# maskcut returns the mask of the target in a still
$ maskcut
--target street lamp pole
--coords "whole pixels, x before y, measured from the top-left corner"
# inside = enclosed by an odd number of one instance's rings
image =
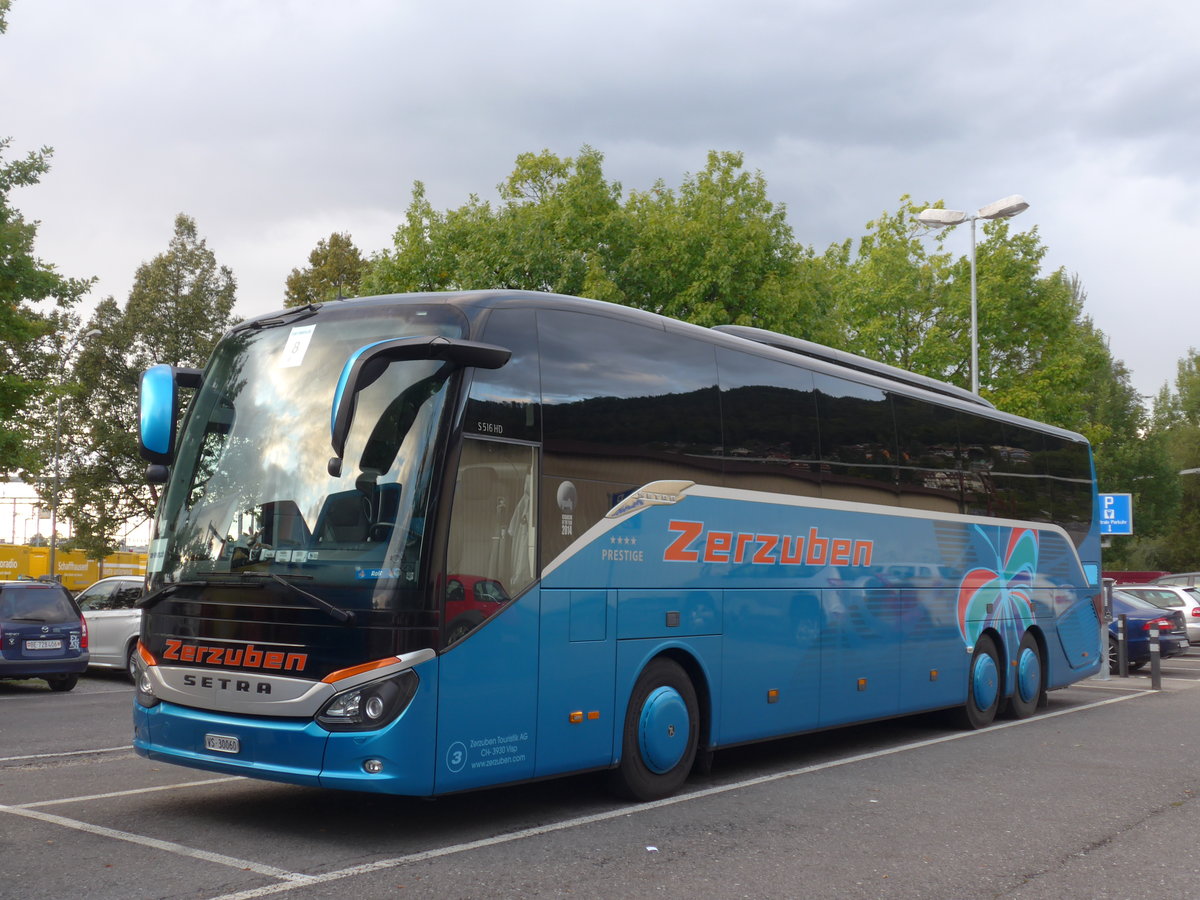
[[[57,516],[60,488],[61,401],[61,390],[65,376],[65,368],[71,356],[84,341],[101,333],[98,329],[93,329],[76,338],[63,354],[60,360],[59,379],[56,391],[55,404],[55,428],[53,450],[53,488],[51,502],[49,549],[49,575],[52,580],[56,580],[57,527]]]
[[[970,357],[971,390],[974,395],[979,395],[977,280],[976,269],[976,220],[981,219],[991,220],[1016,216],[1030,206],[1020,195],[1012,195],[978,209],[973,215],[962,211],[930,207],[921,211],[916,218],[923,224],[939,228],[952,226],[966,221],[970,221],[970,340],[971,344]]]

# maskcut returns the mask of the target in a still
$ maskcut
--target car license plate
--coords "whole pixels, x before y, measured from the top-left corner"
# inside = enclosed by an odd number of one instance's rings
[[[205,734],[205,747],[207,750],[224,753],[236,754],[240,752],[240,742],[238,737],[232,736],[213,734]]]
[[[62,650],[62,643],[61,639],[55,639],[53,640],[27,640],[24,647],[28,650]]]

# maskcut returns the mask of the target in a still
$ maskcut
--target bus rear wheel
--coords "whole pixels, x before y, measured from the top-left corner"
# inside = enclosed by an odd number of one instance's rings
[[[686,780],[696,757],[699,731],[699,709],[694,686],[684,669],[671,659],[659,657],[649,663],[638,678],[631,694],[624,723],[621,760],[611,777],[611,787],[618,794],[629,799],[648,801],[668,796],[678,790]]]
[[[995,644],[989,635],[981,635],[976,642],[968,674],[968,690],[966,702],[958,714],[959,723],[965,728],[976,729],[985,727],[993,721],[1000,706],[1002,697],[1002,672]]]
[[[1045,694],[1042,660],[1038,643],[1034,635],[1027,631],[1022,638],[1016,654],[1015,664],[1012,668],[1014,675],[1013,693],[1007,704],[1007,714],[1013,718],[1022,719],[1034,715]]]

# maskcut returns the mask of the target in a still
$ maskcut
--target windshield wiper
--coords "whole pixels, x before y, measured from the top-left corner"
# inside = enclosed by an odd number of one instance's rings
[[[306,305],[272,317],[253,320],[246,322],[234,327],[231,331],[235,332],[250,329],[259,330],[286,324],[292,324],[316,314],[321,307],[322,303],[310,303]]]
[[[204,584],[204,582],[176,582],[165,586],[156,591],[146,595],[135,602],[134,606],[144,610],[155,604],[175,592],[178,588],[188,586],[199,586]]]
[[[275,573],[249,572],[235,573],[216,572],[206,573],[197,580],[172,583],[138,601],[135,605],[144,609],[164,599],[179,588],[193,586],[214,587],[244,587],[263,588],[267,580],[281,584],[292,592],[340,623],[349,624],[355,622],[355,615],[353,611],[341,608],[301,588],[292,582]],[[203,577],[211,574],[216,577]],[[295,577],[312,577],[310,576],[291,576]]]
[[[266,573],[267,577],[284,586],[299,596],[305,598],[313,605],[327,613],[332,618],[343,624],[352,624],[356,618],[353,611],[341,608],[299,587],[290,581],[275,573]],[[248,575],[253,573],[243,573]]]

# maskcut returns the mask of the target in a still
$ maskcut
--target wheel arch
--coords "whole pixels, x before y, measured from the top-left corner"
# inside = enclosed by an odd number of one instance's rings
[[[655,660],[661,658],[670,659],[681,667],[690,680],[695,691],[699,715],[698,749],[711,749],[714,730],[713,711],[713,677],[708,666],[702,660],[702,655],[684,644],[673,643],[659,646],[645,654],[635,666],[629,668],[625,677],[621,679],[623,695],[619,699],[619,705],[614,718],[618,730],[615,735],[613,765],[620,763],[621,753],[620,731],[627,711],[630,693],[644,670]]]

